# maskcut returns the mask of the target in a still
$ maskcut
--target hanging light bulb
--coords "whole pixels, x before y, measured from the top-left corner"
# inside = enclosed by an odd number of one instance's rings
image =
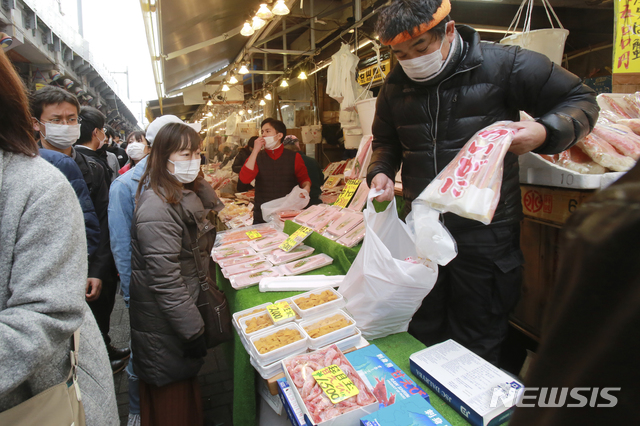
[[[290,11],[283,0],[277,0],[276,5],[272,8],[272,13],[278,15],[286,15],[290,13]]]
[[[209,100],[206,105],[208,106],[212,106],[213,104],[211,100]]]
[[[238,83],[238,81],[236,77],[234,76],[236,75],[231,74],[231,76],[229,80],[229,83],[234,84]]]
[[[247,20],[241,30],[241,35],[246,36],[250,36],[254,34],[254,30],[249,22]]]
[[[252,19],[252,29],[256,31],[262,28],[266,23],[266,21],[257,16],[254,16]]]
[[[212,117],[213,116],[212,112],[209,112],[205,115],[208,117]]]
[[[253,111],[250,109],[248,109],[247,112],[248,114],[252,114]]]
[[[266,103],[264,99],[261,99],[259,103],[260,106],[262,106],[266,105]]]
[[[239,74],[247,74],[249,72],[245,64],[243,63],[238,71]]]
[[[306,80],[307,78],[307,76],[304,71],[301,71],[298,77],[301,80]]]
[[[221,91],[225,92],[230,90],[230,89],[227,84],[223,84],[222,89],[221,87]]]
[[[264,97],[265,99],[269,101],[271,100],[271,93],[267,92],[266,96],[265,94]]]
[[[239,112],[238,110],[238,114],[241,116],[244,115],[245,112],[242,108]]]
[[[288,87],[288,84],[286,79],[283,79],[280,85],[280,87]]]
[[[256,14],[257,17],[264,20],[271,19],[273,16],[273,12],[268,9],[267,4],[260,4],[260,7]],[[287,8],[287,12],[288,14],[288,10]]]

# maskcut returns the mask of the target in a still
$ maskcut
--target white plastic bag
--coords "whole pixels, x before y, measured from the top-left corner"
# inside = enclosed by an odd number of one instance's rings
[[[355,320],[364,337],[368,339],[376,339],[392,334],[407,331],[410,320],[421,304],[423,299],[432,290],[437,278],[438,268],[436,263],[428,260],[423,263],[414,263],[404,260],[410,257],[417,258],[414,239],[410,228],[398,218],[395,200],[390,203],[384,212],[376,213],[371,200],[383,192],[372,190],[368,194],[367,207],[363,214],[366,227],[366,233],[362,247],[339,289],[340,293],[348,300],[346,307]]]
[[[277,213],[287,210],[302,210],[308,205],[310,198],[308,192],[296,185],[287,196],[273,200],[263,204],[261,207],[264,221],[267,222],[275,221]],[[300,197],[301,193],[305,198]]]
[[[451,212],[463,217],[480,221],[485,224],[491,223],[500,198],[504,164],[504,158],[512,142],[516,130],[506,127],[511,121],[499,121],[477,132],[465,145],[456,156],[436,177],[414,201],[421,202],[440,212]]]

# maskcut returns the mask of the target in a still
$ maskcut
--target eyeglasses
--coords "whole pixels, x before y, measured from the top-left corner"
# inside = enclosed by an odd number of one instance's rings
[[[43,122],[43,123],[47,123],[59,125],[61,124],[66,125],[74,125],[79,124],[82,120],[78,117],[71,117],[73,118],[63,119],[55,118],[51,120]]]

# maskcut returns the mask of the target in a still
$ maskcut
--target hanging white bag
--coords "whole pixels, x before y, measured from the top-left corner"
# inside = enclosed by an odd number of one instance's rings
[[[269,201],[261,206],[263,218],[266,222],[273,222],[277,213],[288,210],[302,210],[308,205],[310,198],[308,192],[296,185],[287,196]]]
[[[526,9],[522,33],[514,34],[504,37],[500,42],[501,44],[514,45],[546,55],[550,60],[558,65],[561,65],[564,51],[565,44],[569,31],[564,28],[548,0],[542,0],[544,8],[552,28],[546,29],[530,30],[534,1],[536,0],[523,0],[518,11],[508,29],[507,34],[517,30],[523,11]],[[560,28],[556,28],[551,16],[552,14]]]
[[[364,241],[361,249],[339,288],[339,292],[347,299],[346,307],[352,315],[365,338],[374,339],[401,332],[407,331],[410,320],[421,304],[423,299],[432,289],[437,279],[438,267],[436,263],[426,259],[419,261],[412,231],[397,215],[395,199],[391,202],[383,212],[376,213],[371,199],[383,193],[372,189],[368,194],[367,207],[363,213],[366,230]],[[436,220],[433,226],[443,226]]]

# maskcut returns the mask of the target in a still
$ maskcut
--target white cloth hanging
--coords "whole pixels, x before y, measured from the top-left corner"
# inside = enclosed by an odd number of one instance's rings
[[[350,51],[349,45],[343,43],[339,51],[332,56],[332,62],[328,69],[327,94],[341,104],[341,110],[354,108],[355,101],[359,94],[361,89],[356,81],[356,68],[359,61],[358,57]]]

